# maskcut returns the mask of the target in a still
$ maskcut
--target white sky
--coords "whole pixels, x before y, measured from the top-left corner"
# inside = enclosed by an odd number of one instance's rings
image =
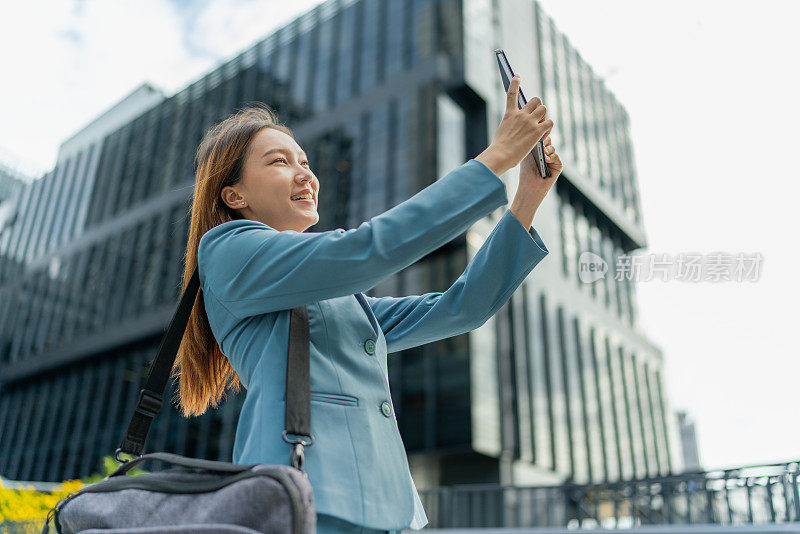
[[[793,269],[800,264],[800,251],[790,227],[800,190],[796,155],[800,117],[800,74],[798,66],[800,3],[780,1],[745,1],[539,0],[546,11],[629,111],[647,235],[650,253],[760,252],[764,258],[759,282],[639,282],[641,325],[647,336],[664,349],[667,388],[673,407],[688,409],[697,422],[701,460],[709,468],[800,459],[800,426],[795,421],[800,354],[796,346],[800,278]],[[58,144],[147,79],[170,95],[319,1],[315,0],[182,2],[178,0],[142,0],[135,2],[82,1],[16,2],[0,18],[0,68],[0,160],[43,170],[53,167]]]

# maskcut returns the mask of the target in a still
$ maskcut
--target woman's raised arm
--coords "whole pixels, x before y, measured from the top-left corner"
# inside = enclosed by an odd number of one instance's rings
[[[481,326],[503,306],[526,277],[549,252],[538,233],[532,227],[529,232],[509,210],[503,216],[457,280],[444,293],[438,292],[402,297],[378,297],[365,296],[377,319],[385,337],[388,353],[399,351],[465,333]]]
[[[475,222],[508,202],[505,184],[482,162],[471,159],[400,204],[350,230],[339,229],[323,232],[278,231],[261,222],[247,219],[229,221],[211,229],[199,240],[198,265],[201,286],[205,294],[215,297],[233,316],[240,318],[288,309],[318,301],[365,291],[461,234]]]

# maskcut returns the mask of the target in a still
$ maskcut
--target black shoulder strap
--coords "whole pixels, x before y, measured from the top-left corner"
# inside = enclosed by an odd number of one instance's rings
[[[310,342],[307,310],[304,305],[291,310],[290,319],[290,329],[286,375],[285,410],[285,427],[282,436],[285,441],[293,445],[290,457],[291,464],[302,471],[304,462],[304,446],[310,445],[314,439],[310,431]],[[287,434],[291,434],[304,437],[291,437]]]
[[[144,386],[141,390],[132,418],[120,446],[115,453],[115,460],[123,462],[119,457],[120,453],[141,456],[151,424],[161,410],[163,394],[200,287],[198,269],[195,268],[150,369]],[[302,469],[302,447],[313,442],[310,432],[310,355],[308,318],[305,306],[291,309],[289,346],[287,364],[287,378],[284,440],[296,444],[292,453],[292,464]],[[306,436],[308,440],[287,438],[287,434]]]

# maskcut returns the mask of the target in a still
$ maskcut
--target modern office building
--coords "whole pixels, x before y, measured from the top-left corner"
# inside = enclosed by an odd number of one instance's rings
[[[392,395],[415,481],[420,488],[466,482],[546,483],[619,480],[680,471],[680,446],[666,393],[661,351],[638,330],[635,282],[609,275],[592,284],[579,281],[578,255],[590,250],[613,266],[617,257],[646,246],[627,112],[534,0],[330,0],[301,16],[171,97],[145,84],[63,144],[55,168],[22,191],[14,224],[0,232],[0,476],[20,480],[59,480],[89,475],[119,445],[147,370],[178,301],[193,187],[193,154],[205,129],[252,100],[269,104],[295,133],[321,183],[318,224],[308,231],[352,228],[401,202],[482,151],[491,141],[506,105],[493,50],[501,46],[522,76],[527,97],[540,94],[556,124],[552,137],[566,168],[533,221],[551,252],[525,280],[505,307],[474,332],[389,355]],[[185,420],[168,404],[154,423],[145,449],[229,461],[242,394],[200,417]],[[407,295],[446,290],[459,276],[507,207],[503,207],[451,242],[372,289],[372,296]],[[516,189],[515,169],[503,175],[511,202]]]
[[[22,187],[24,183],[25,183],[17,170],[7,165],[0,161],[0,203],[8,202]]]
[[[26,183],[30,182],[33,178],[11,161],[5,161],[0,155],[0,232],[4,228],[12,223],[12,215],[17,211],[12,209],[11,205],[17,201],[20,193]]]
[[[681,441],[683,464],[684,471],[702,471],[703,467],[700,461],[699,454],[699,448],[697,435],[696,424],[694,420],[687,411],[676,411],[677,425]]]
[[[2,235],[4,230],[15,223],[15,217],[18,213],[17,206],[22,191],[26,183],[32,182],[34,178],[29,172],[29,170],[23,170],[14,156],[4,150],[0,154],[0,235]]]

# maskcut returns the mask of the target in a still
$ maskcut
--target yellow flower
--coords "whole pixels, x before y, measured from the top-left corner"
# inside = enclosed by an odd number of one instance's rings
[[[83,481],[76,479],[72,480],[67,480],[61,483],[61,490],[68,493],[82,489],[84,486]]]

